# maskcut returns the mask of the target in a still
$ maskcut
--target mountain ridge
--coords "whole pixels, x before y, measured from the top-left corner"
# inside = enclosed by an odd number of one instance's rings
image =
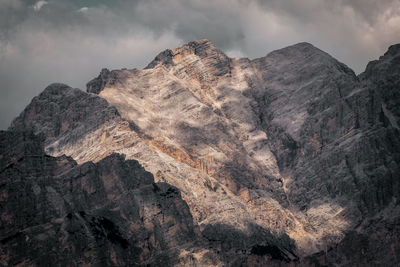
[[[143,70],[102,70],[99,76],[87,84],[87,93],[58,84],[53,84],[31,102],[25,110],[10,126],[9,131],[33,129],[34,133],[44,135],[44,150],[55,158],[66,154],[81,164],[88,161],[98,162],[114,153],[124,154],[127,160],[136,160],[153,175],[156,182],[167,182],[178,189],[203,237],[213,244],[211,254],[219,251],[245,264],[253,265],[256,259],[269,264],[280,264],[278,260],[326,264],[338,262],[360,264],[371,259],[374,263],[396,261],[395,250],[383,250],[384,256],[372,252],[375,248],[370,242],[364,249],[373,253],[370,259],[344,253],[355,241],[368,239],[364,234],[379,228],[379,233],[395,234],[399,227],[396,221],[398,217],[400,144],[398,127],[400,123],[399,94],[400,76],[397,46],[393,46],[378,61],[370,63],[363,74],[356,76],[352,70],[329,55],[308,43],[301,43],[271,52],[264,57],[252,60],[229,58],[208,40],[199,40],[161,53]],[[230,241],[236,230],[244,233],[269,231],[273,237],[268,245],[260,239],[257,244],[247,241]],[[218,237],[219,242],[229,242],[228,248],[219,250],[212,236],[217,236],[221,225],[230,230]],[[271,257],[274,245],[279,247],[278,251],[292,251],[284,256]],[[388,237],[378,244],[390,244],[399,250],[395,239]],[[382,213],[382,223],[367,224]],[[391,220],[392,231],[380,226]],[[239,255],[232,252],[240,248],[248,252]],[[203,259],[197,257],[194,264],[204,264]]]

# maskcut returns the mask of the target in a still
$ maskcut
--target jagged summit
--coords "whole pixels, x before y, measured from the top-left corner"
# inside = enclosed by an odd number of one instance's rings
[[[216,54],[220,55],[221,56],[226,56],[221,50],[214,45],[211,41],[206,39],[202,39],[202,40],[193,41],[175,49],[174,48],[174,52],[175,54],[184,53],[193,53],[201,58],[204,58],[211,55]]]
[[[56,83],[50,85],[38,96],[33,98],[31,102],[19,116],[19,117],[12,122],[8,130],[13,131],[28,129],[36,134],[42,134],[47,137],[45,143],[49,153],[59,153],[58,145],[71,143],[82,135],[93,130],[100,125],[108,121],[113,121],[117,119],[119,115],[118,111],[114,107],[110,107],[105,99],[99,97],[93,94],[88,94],[81,90],[76,88],[72,88],[64,84]],[[58,140],[54,146],[50,145],[56,137]],[[61,152],[59,155],[66,154]]]
[[[111,74],[110,70],[106,69],[108,68],[103,68],[100,73],[98,77],[94,79],[87,83],[87,92],[92,93],[98,94],[104,87],[106,85],[106,81],[110,78]]]
[[[378,76],[385,76],[389,74],[395,76],[390,79],[394,81],[398,79],[398,77],[399,67],[398,67],[400,60],[400,44],[396,44],[390,46],[383,56],[380,57],[379,60],[374,60],[368,63],[365,71],[359,75],[360,79],[364,79],[369,76],[370,78],[374,77],[375,81],[377,81],[381,78]]]
[[[228,56],[214,45],[210,40],[202,39],[203,40],[192,41],[174,49],[167,49],[157,55],[154,60],[147,65],[144,70],[152,69],[161,66],[169,70],[174,68],[178,73],[183,70],[190,72],[197,79],[201,79],[206,78],[203,76],[209,76],[209,79],[215,79],[209,75],[204,75],[201,70],[202,65],[207,67],[211,72],[216,77],[230,74],[232,61]],[[307,66],[310,72],[320,71],[323,74],[329,75],[332,70],[349,74],[355,77],[354,72],[344,64],[339,62],[327,53],[306,42],[302,42],[297,44],[273,51],[264,57],[252,60],[256,66],[261,64],[263,68],[270,65],[279,72],[293,72],[295,76],[297,72],[304,70],[303,66]],[[119,71],[110,71],[104,68],[96,79],[94,79],[87,84],[87,91],[98,94],[105,86],[108,82],[113,83],[113,81],[118,80],[117,76],[123,72]]]
[[[159,54],[145,69],[150,69],[158,66],[162,66],[168,69],[181,66],[197,69],[200,67],[200,64],[208,66],[212,68],[215,75],[220,76],[229,73],[230,58],[227,56],[210,41],[206,39],[190,42],[172,50],[167,49]],[[197,77],[203,74],[197,73]],[[195,71],[199,72],[199,70]]]
[[[49,85],[39,94],[40,95],[36,98],[46,98],[50,97],[51,98],[64,96],[66,94],[78,94],[82,91],[80,89],[76,88],[72,88],[69,86],[63,83],[53,83]]]
[[[308,42],[301,42],[294,44],[283,48],[272,51],[271,53],[277,53],[275,52],[284,53],[289,53],[289,51],[292,53],[296,52],[300,54],[301,53],[305,54],[306,55],[310,55],[313,53],[326,54],[327,56],[327,53],[316,47],[312,44]]]
[[[205,39],[200,39],[202,40],[193,41],[183,45],[173,50],[167,49],[156,56],[156,58],[150,63],[148,65],[145,69],[155,68],[154,67],[161,63],[163,65],[167,67],[174,64],[174,60],[179,61],[183,57],[190,55],[195,55],[201,58],[205,58],[209,56],[218,55],[223,58],[224,57],[228,57],[220,50],[209,40]]]
[[[294,64],[303,65],[308,62],[311,63],[315,61],[323,61],[320,63],[325,64],[331,61],[337,61],[327,53],[307,42],[301,42],[296,44],[272,51],[265,56],[260,58],[254,59],[254,61],[271,60],[275,63],[280,64],[281,60],[284,63],[289,63]]]
[[[159,64],[161,64],[165,66],[173,65],[173,58],[174,54],[172,50],[171,49],[167,49],[157,55],[154,60],[149,63],[145,68],[146,69],[151,69],[158,65]]]
[[[6,164],[0,175],[9,182],[23,167],[37,179],[46,176],[38,185],[27,183],[25,189],[32,205],[60,206],[56,221],[53,214],[36,223],[38,227],[28,235],[31,247],[36,247],[47,234],[49,224],[67,234],[59,239],[47,239],[59,250],[88,264],[106,263],[122,266],[132,265],[225,266],[271,266],[316,265],[368,266],[398,263],[400,226],[400,132],[400,77],[397,46],[391,47],[386,55],[368,65],[367,71],[357,78],[351,70],[328,54],[307,43],[301,43],[274,51],[259,59],[231,59],[207,40],[198,40],[161,53],[143,70],[102,70],[99,76],[87,84],[88,93],[59,84],[53,84],[31,102],[0,139],[18,143],[20,139],[15,133],[30,130],[44,138],[44,151],[55,158],[33,157],[39,164],[26,164],[3,152],[0,158]],[[14,252],[15,244],[26,244],[27,225],[17,225],[13,233],[1,232],[3,220],[0,220],[0,263],[3,249]],[[5,207],[11,203],[13,212],[1,215],[10,226],[22,220],[14,219],[14,211],[19,217],[17,201],[7,202],[4,186],[0,186],[0,204]],[[62,155],[70,156],[79,164],[71,169]],[[18,253],[13,264],[30,260]],[[95,255],[80,249],[81,242],[88,245]],[[148,181],[136,188],[132,183],[144,180]],[[154,176],[153,182],[139,165]],[[13,145],[0,144],[6,150]],[[49,176],[61,182],[53,183]],[[75,237],[77,227],[82,230]],[[72,205],[78,208],[66,211]]]
[[[396,55],[400,54],[400,44],[393,44],[395,45],[391,45],[388,49],[388,50],[385,54],[385,55],[389,54],[387,55]]]
[[[343,72],[355,76],[354,71],[352,70],[344,64],[340,62],[327,53],[323,51],[311,44],[306,42],[303,42],[280,49],[276,50],[268,54],[264,57],[253,60],[256,61],[266,61],[273,65],[278,69],[288,64],[293,65],[298,68],[302,68],[306,67],[314,70],[324,74],[328,72],[334,71]]]

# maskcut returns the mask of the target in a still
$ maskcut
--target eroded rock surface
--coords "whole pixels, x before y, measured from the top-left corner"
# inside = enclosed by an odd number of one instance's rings
[[[80,164],[90,161],[101,163],[116,153],[124,154],[127,160],[136,160],[160,182],[168,183],[179,190],[193,217],[193,230],[198,226],[200,239],[211,247],[207,253],[220,264],[242,264],[246,265],[271,264],[270,260],[303,264],[349,264],[398,262],[399,244],[395,237],[398,232],[400,188],[400,92],[400,45],[393,46],[377,61],[371,62],[363,74],[356,76],[353,71],[324,52],[307,43],[302,43],[275,51],[256,60],[229,58],[208,40],[199,40],[161,53],[143,70],[102,70],[99,76],[88,83],[87,93],[59,84],[51,85],[31,103],[11,125],[10,131],[33,130],[34,134],[43,135],[45,152],[55,157],[70,156]],[[348,248],[367,243],[365,248],[348,253]],[[387,248],[375,252],[378,243]]]
[[[123,156],[116,154],[107,157],[95,164],[91,162],[80,165],[70,158],[65,156],[55,158],[45,155],[37,138],[31,133],[2,132],[0,137],[2,154],[1,163],[1,213],[0,240],[1,244],[0,261],[3,266],[28,265],[44,266],[48,265],[67,266],[91,265],[96,266],[124,266],[142,264],[156,264],[160,262],[172,264],[177,261],[180,248],[191,246],[197,235],[187,204],[181,199],[179,190],[164,183],[154,183],[153,176],[142,168],[136,160],[125,160]]]
[[[266,229],[250,230],[251,234],[224,226],[210,226],[201,233],[193,221],[190,211],[177,188],[162,182],[155,183],[152,174],[148,172],[135,160],[125,160],[124,156],[115,153],[95,163],[89,162],[79,165],[71,158],[66,156],[52,157],[44,154],[42,140],[31,132],[0,132],[1,157],[0,162],[0,205],[1,209],[0,240],[0,262],[2,266],[154,266],[167,265],[222,266],[233,264],[240,264],[252,257],[259,257],[270,264],[278,264],[282,261],[289,262],[296,257],[293,253],[293,243],[288,237],[276,238]],[[265,248],[263,254],[254,248]]]

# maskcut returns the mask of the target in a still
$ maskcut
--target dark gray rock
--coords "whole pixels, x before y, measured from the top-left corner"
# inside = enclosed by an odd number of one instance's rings
[[[153,176],[142,168],[137,161],[130,160],[126,161],[122,155],[114,154],[95,164],[89,162],[79,166],[69,157],[51,157],[44,154],[41,141],[30,132],[0,132],[0,208],[1,215],[0,232],[0,263],[4,266],[26,265],[43,266],[53,265],[60,266],[113,266],[156,265],[160,264],[173,265],[178,259],[179,247],[195,241],[199,236],[186,203],[181,199],[179,190],[165,183],[154,183]]]
[[[263,58],[253,61],[254,65],[262,74],[267,86],[263,92],[253,92],[255,97],[259,101],[262,124],[269,137],[269,144],[277,158],[282,173],[293,180],[288,185],[288,196],[291,204],[305,211],[319,204],[323,198],[346,208],[345,217],[351,220],[352,227],[358,227],[356,232],[350,231],[338,245],[328,246],[328,250],[312,257],[313,261],[307,261],[304,265],[384,265],[398,261],[399,244],[395,237],[398,233],[398,209],[400,193],[400,133],[398,125],[400,117],[400,45],[391,46],[386,54],[377,61],[368,64],[366,71],[358,77],[348,68],[323,52],[308,44],[299,44],[272,53]],[[370,218],[386,212],[393,209],[393,214],[374,220]]]
[[[339,203],[347,206],[349,201],[354,202],[362,213],[375,212],[385,207],[394,197],[398,199],[400,137],[397,127],[391,127],[385,113],[389,113],[395,123],[398,118],[400,99],[397,95],[399,86],[394,81],[396,76],[393,72],[370,70],[372,66],[368,67],[366,73],[361,75],[365,81],[361,83],[351,70],[328,55],[309,44],[302,43],[297,45],[273,52],[265,57],[254,61],[255,67],[259,69],[267,86],[263,95],[256,96],[259,102],[262,122],[265,130],[270,138],[270,145],[278,159],[278,163],[283,173],[295,180],[290,185],[290,200],[301,209],[306,209],[314,200],[328,197]],[[395,65],[394,52],[388,52],[393,66],[389,69],[399,68],[400,64]],[[376,80],[377,73],[381,73],[382,77],[377,86],[368,80]],[[387,63],[380,62],[372,65],[383,65],[387,67]],[[386,89],[381,87],[386,84]],[[380,60],[386,60],[386,56]],[[385,81],[391,81],[390,85]],[[383,76],[384,72],[389,75]]]
[[[254,228],[251,235],[222,226],[209,226],[201,233],[193,221],[190,211],[178,189],[166,183],[155,183],[152,174],[148,172],[135,160],[125,160],[123,155],[113,154],[96,163],[89,162],[79,165],[70,157],[50,157],[43,152],[43,138],[37,137],[32,132],[0,131],[0,263],[4,266],[83,266],[130,266],[215,265],[221,262],[228,264],[233,262],[243,263],[254,254],[265,262],[278,264],[282,260],[289,262],[297,259],[292,241],[287,236],[280,240],[271,235],[267,230]],[[199,259],[192,256],[199,252],[203,254]],[[240,249],[247,253],[236,254]],[[188,255],[180,254],[184,249]]]
[[[103,69],[102,69],[98,77],[94,79],[87,83],[87,92],[96,94],[100,93],[107,83],[107,82],[111,76],[111,72],[107,69],[105,68]]]
[[[83,135],[96,129],[101,125],[108,121],[116,120],[119,116],[118,111],[113,107],[109,106],[106,100],[96,95],[86,93],[79,89],[75,89],[63,84],[59,84],[55,83],[48,86],[39,96],[35,97],[22,113],[12,123],[8,130],[32,130],[34,134],[42,133],[46,138],[45,143],[47,144],[55,139],[59,139],[61,145],[75,141]]]
[[[40,258],[25,257],[21,251],[29,251],[26,255],[39,254],[46,250],[55,251],[43,257],[43,264],[53,261],[64,263],[67,256],[77,259],[76,264],[85,263],[111,265],[137,264],[218,265],[244,266],[297,264],[301,266],[315,265],[340,266],[391,265],[399,263],[400,142],[400,45],[393,45],[379,60],[369,63],[364,73],[356,76],[352,70],[329,55],[308,43],[302,43],[275,51],[260,59],[230,59],[209,41],[201,40],[161,53],[142,71],[134,70],[102,71],[98,77],[88,83],[87,93],[58,84],[51,85],[27,107],[2,136],[0,197],[4,224],[0,230],[0,236],[6,250],[1,250],[2,263],[42,263]],[[79,165],[66,156],[53,158],[38,152],[43,145],[34,139],[39,137],[46,146],[51,143],[72,155],[78,144],[87,144],[84,148],[96,155],[97,163],[89,162]],[[135,161],[127,160],[116,154],[106,157],[108,151],[127,151],[140,158],[153,169],[153,174],[175,182],[176,187],[191,188],[184,198],[190,204],[189,208],[176,188],[165,183],[154,183],[151,176]],[[200,218],[212,217],[203,205],[220,200],[222,206],[212,204],[214,213],[219,207],[224,220],[238,219],[235,224],[249,228],[245,231],[223,223],[203,224],[201,234],[193,221],[189,209]],[[295,242],[284,233],[287,229],[299,243],[309,234],[317,240],[319,253],[299,254]],[[198,158],[199,147],[221,152],[228,158],[218,163],[212,158],[203,161]],[[190,173],[182,177],[176,168],[203,172],[195,178],[213,177],[212,181],[191,179]],[[39,251],[28,250],[25,240],[38,240]],[[170,143],[164,143],[150,135],[165,134]],[[164,124],[159,118],[177,119],[177,123]],[[262,165],[262,156],[258,151],[264,151],[269,165]],[[162,168],[158,173],[152,161],[161,162]],[[260,219],[251,218],[244,224],[243,213]],[[31,129],[38,137],[20,132]],[[85,151],[80,151],[79,159],[85,161]],[[51,239],[52,247],[39,242]],[[260,227],[264,221],[269,220],[269,227]],[[163,161],[165,154],[172,158]]]
[[[167,49],[155,57],[155,59],[146,66],[145,69],[151,69],[158,65],[158,64],[162,64],[166,66],[173,65],[173,51],[169,49]]]

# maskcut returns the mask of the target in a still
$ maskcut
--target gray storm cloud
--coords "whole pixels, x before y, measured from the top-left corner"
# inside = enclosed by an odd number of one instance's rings
[[[1,93],[0,128],[7,128],[11,120],[28,104],[30,100],[52,82],[63,82],[75,87],[84,88],[86,82],[96,75],[101,68],[141,68],[154,58],[159,52],[167,48],[173,48],[187,41],[205,38],[212,40],[215,44],[231,56],[260,57],[275,49],[299,42],[307,41],[324,50],[351,67],[357,72],[362,72],[368,62],[383,54],[389,45],[400,42],[400,0],[254,0],[250,1],[240,0],[138,0],[134,1],[122,0],[109,1],[103,0],[48,0],[44,1],[26,0],[0,0],[0,69]]]

